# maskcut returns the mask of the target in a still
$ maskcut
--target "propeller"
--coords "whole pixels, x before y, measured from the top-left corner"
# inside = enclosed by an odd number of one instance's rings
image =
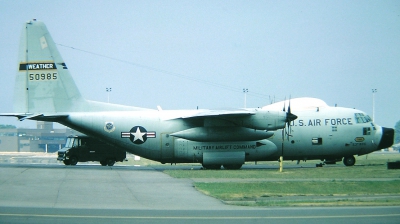
[[[283,109],[284,112],[286,112],[286,116],[285,122],[285,126],[282,130],[282,143],[280,161],[280,172],[282,172],[283,168],[283,157],[284,147],[285,133],[287,137],[288,142],[289,141],[289,137],[291,133],[291,122],[298,118],[296,115],[291,112],[290,97],[289,98],[287,113],[286,110],[286,96],[285,99]]]
[[[286,124],[284,128],[283,130],[282,128],[282,140],[284,140],[284,134],[286,134],[288,142],[291,132],[291,122],[297,119],[298,117],[294,114],[291,112],[290,97],[286,114],[286,121],[285,119]],[[285,112],[285,110],[286,98],[285,98],[283,111]]]

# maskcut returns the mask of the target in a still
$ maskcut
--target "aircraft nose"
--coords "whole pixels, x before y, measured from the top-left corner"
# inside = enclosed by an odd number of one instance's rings
[[[382,149],[387,148],[393,145],[394,141],[394,129],[390,128],[388,128],[382,127],[382,136],[379,144],[378,149]]]

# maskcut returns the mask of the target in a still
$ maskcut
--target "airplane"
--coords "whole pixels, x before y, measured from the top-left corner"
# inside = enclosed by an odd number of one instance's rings
[[[297,115],[297,119],[290,122],[284,131],[286,134],[286,141],[282,141],[282,137],[279,137],[279,133],[275,131],[274,135],[268,139],[277,145],[278,149],[286,160],[293,160],[302,161],[319,159],[324,162],[316,165],[320,167],[324,164],[334,164],[343,159],[344,166],[353,166],[356,161],[354,155],[361,156],[382,149],[387,148],[393,145],[394,137],[394,129],[377,126],[368,115],[362,111],[353,108],[335,107],[328,106],[324,101],[314,98],[297,98],[290,101],[286,101],[280,102],[263,107],[264,110],[272,110],[282,108],[283,105],[291,103],[293,113]]]
[[[163,163],[200,163],[206,169],[240,169],[246,161],[276,161],[282,157],[286,160],[304,160],[319,159],[330,162],[344,157],[345,165],[355,165],[354,155],[361,155],[393,145],[394,129],[381,127],[373,123],[365,113],[354,109],[329,107],[321,100],[306,98],[293,99],[288,102],[280,102],[260,108],[254,108],[215,110],[164,110],[160,107],[152,109],[98,102],[87,100],[80,93],[45,24],[35,19],[24,23],[21,36],[18,67],[14,95],[14,113],[0,113],[1,116],[13,116],[22,121],[27,119],[59,123],[138,156]],[[113,158],[109,158],[108,163],[114,164]],[[296,116],[290,109],[296,110]]]

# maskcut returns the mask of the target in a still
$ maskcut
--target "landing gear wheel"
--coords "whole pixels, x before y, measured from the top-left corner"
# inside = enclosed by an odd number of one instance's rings
[[[242,164],[231,164],[227,165],[223,165],[224,169],[231,170],[236,170],[241,168],[242,166]]]
[[[211,165],[203,165],[205,164],[201,165],[204,167],[202,168],[213,170],[217,170],[221,169],[221,165],[213,165],[215,164]]]
[[[108,159],[107,162],[108,167],[109,166],[113,166],[115,164],[115,160],[111,159]]]
[[[75,165],[79,162],[78,161],[77,157],[73,156],[75,157],[71,157],[70,160],[70,165]]]
[[[354,156],[346,156],[343,158],[343,162],[345,166],[353,166],[355,164],[356,160]]]
[[[103,166],[107,166],[107,161],[100,161],[100,164]]]
[[[65,160],[62,162],[66,165],[71,165],[70,162],[70,160]]]

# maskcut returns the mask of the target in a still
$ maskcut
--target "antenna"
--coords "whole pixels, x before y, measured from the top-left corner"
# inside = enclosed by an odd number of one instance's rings
[[[246,94],[248,91],[248,89],[247,88],[243,88],[244,98],[244,108],[246,108]]]
[[[375,122],[375,93],[377,93],[377,89],[372,89],[372,111],[373,109],[372,116],[373,116],[372,121]]]

